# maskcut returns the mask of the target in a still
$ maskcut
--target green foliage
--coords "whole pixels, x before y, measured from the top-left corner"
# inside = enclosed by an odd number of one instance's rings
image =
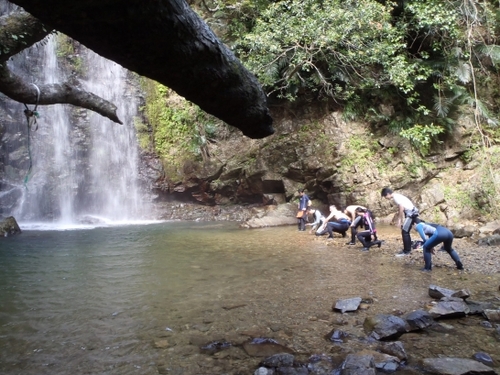
[[[420,125],[418,124],[408,129],[401,130],[400,134],[403,138],[408,139],[415,148],[420,152],[422,156],[426,156],[429,152],[433,142],[442,143],[437,138],[438,135],[444,133],[445,130],[440,126],[432,125],[434,124],[426,125]]]

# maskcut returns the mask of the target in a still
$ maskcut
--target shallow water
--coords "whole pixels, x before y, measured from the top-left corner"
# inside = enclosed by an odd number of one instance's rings
[[[428,287],[433,284],[452,289],[468,288],[475,300],[494,300],[499,298],[500,275],[466,274],[438,268],[430,276],[374,249],[368,253],[359,252],[359,248],[346,246],[343,238],[328,242],[290,227],[243,230],[233,223],[194,223],[172,222],[164,223],[75,230],[25,230],[21,235],[2,239],[0,245],[0,372],[4,374],[226,374],[252,374],[261,359],[248,357],[238,346],[212,356],[200,352],[199,345],[215,340],[243,340],[250,336],[272,337],[300,353],[322,353],[337,355],[356,349],[362,342],[354,340],[342,346],[332,345],[322,337],[334,328],[343,330],[358,338],[364,337],[362,324],[366,316],[378,313],[405,313],[422,307],[429,302]],[[472,317],[467,319],[447,321],[443,332],[426,332],[422,334],[405,334],[401,338],[410,357],[409,364],[416,366],[419,358],[442,355],[470,358],[475,352],[484,351],[500,361],[500,350],[491,330],[481,326],[482,318]],[[331,311],[336,299],[357,296],[374,299],[368,310],[342,314]],[[378,228],[381,235],[392,228]]]

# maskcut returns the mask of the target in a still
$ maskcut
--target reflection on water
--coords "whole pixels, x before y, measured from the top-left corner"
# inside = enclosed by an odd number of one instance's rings
[[[242,230],[235,224],[163,223],[158,224],[64,231],[26,231],[19,236],[1,239],[0,248],[0,374],[155,374],[159,372],[172,374],[253,373],[260,359],[249,358],[240,350],[219,358],[199,353],[193,334],[206,338],[206,342],[250,330],[273,336],[297,351],[312,353],[332,353],[332,345],[322,338],[336,325],[358,337],[363,336],[362,322],[368,314],[406,312],[423,307],[430,300],[427,291],[430,283],[454,289],[465,288],[485,299],[490,298],[491,285],[499,285],[499,276],[466,275],[441,271],[426,276],[374,251],[363,253],[352,247],[337,245],[327,246],[326,242],[290,227]],[[409,352],[417,357],[444,355],[469,357],[479,350],[500,358],[500,350],[491,333],[480,325],[481,319],[469,318],[461,323],[448,323],[457,328],[445,333],[408,334],[402,337]],[[344,315],[332,312],[331,306],[338,298],[371,297],[374,301],[369,310]]]

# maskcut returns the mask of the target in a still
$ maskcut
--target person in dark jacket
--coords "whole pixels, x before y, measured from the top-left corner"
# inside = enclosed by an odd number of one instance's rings
[[[444,250],[448,253],[455,263],[458,270],[463,270],[464,268],[459,256],[457,252],[452,247],[454,237],[451,231],[445,227],[438,224],[431,223],[427,223],[418,219],[414,229],[420,234],[423,241],[423,251],[425,266],[421,271],[430,272],[432,269],[432,254],[434,254],[434,247],[442,242]]]
[[[299,214],[302,210],[302,214],[300,218],[297,215],[298,223],[298,230],[301,231],[306,231],[305,226],[307,218],[307,212],[306,214],[307,208],[311,205],[311,201],[310,199],[305,193],[304,189],[298,190],[299,194],[299,201],[298,206]]]

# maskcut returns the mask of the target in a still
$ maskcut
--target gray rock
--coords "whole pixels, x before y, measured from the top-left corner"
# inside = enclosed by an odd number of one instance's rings
[[[276,354],[269,357],[263,360],[260,364],[260,366],[273,367],[289,367],[293,366],[294,359],[295,359],[294,355],[286,353],[279,353],[281,354]]]
[[[488,366],[493,366],[493,360],[489,354],[482,352],[478,352],[473,355],[473,359],[482,363]]]
[[[491,322],[496,323],[500,323],[500,310],[485,309],[483,312],[483,315]]]
[[[381,342],[378,348],[381,352],[398,358],[402,361],[405,361],[407,358],[407,354],[401,341],[397,341],[393,342]]]
[[[336,303],[333,308],[334,311],[340,311],[343,313],[351,311],[356,311],[361,303],[362,299],[361,297],[354,297],[354,298],[339,300]]]
[[[395,339],[401,336],[402,334],[407,332],[406,325],[406,321],[399,317],[391,315],[380,314],[373,317],[367,317],[364,322],[363,326],[366,334],[378,340],[390,340]]]
[[[496,246],[500,245],[500,235],[491,235],[493,236],[489,236],[479,239],[477,242],[477,244],[481,246]]]
[[[483,314],[484,310],[487,309],[493,309],[493,304],[490,302],[477,302],[468,300],[466,302],[470,310],[468,315],[476,315]]]
[[[453,375],[464,375],[468,374],[483,375],[496,375],[497,373],[489,367],[477,361],[470,359],[445,357],[443,358],[432,358],[424,359],[423,362],[424,369],[434,374]]]
[[[429,295],[431,298],[440,299],[444,297],[451,297],[456,291],[444,288],[434,285],[430,285],[429,288]]]
[[[346,358],[342,364],[340,375],[376,375],[375,362],[373,356],[369,355],[349,354]]]
[[[430,308],[429,312],[431,316],[435,319],[448,318],[457,318],[466,316],[470,312],[468,305],[462,300],[458,301],[441,301],[437,303],[437,304]]]
[[[405,318],[408,324],[408,330],[411,331],[424,329],[432,325],[434,321],[430,313],[423,310],[417,310],[408,314]]]

